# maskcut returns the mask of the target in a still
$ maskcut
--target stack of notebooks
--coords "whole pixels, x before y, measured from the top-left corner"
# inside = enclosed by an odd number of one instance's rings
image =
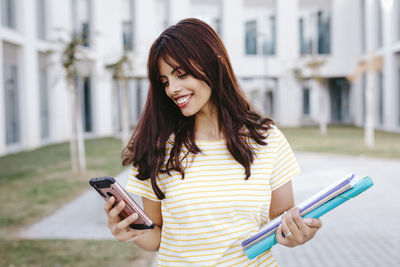
[[[297,206],[300,210],[300,215],[304,218],[310,217],[313,218],[318,218],[329,211],[340,205],[349,199],[354,197],[371,187],[373,183],[370,177],[366,177],[361,179],[354,174],[350,174],[341,179],[312,196],[308,199]],[[281,215],[259,229],[257,233],[246,239],[242,243],[242,248],[250,260],[270,249],[276,242],[276,231],[281,222]]]

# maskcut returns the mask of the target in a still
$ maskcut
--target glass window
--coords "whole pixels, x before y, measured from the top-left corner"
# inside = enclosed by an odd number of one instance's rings
[[[314,34],[313,32],[313,28],[312,17],[310,16],[301,16],[299,19],[299,24],[300,52],[302,55],[307,54],[312,54],[313,50],[313,42],[314,44],[313,38]]]
[[[380,0],[376,0],[376,4],[377,10],[376,8],[377,16],[377,47],[382,47],[383,45],[383,10],[382,1]]]
[[[272,117],[274,112],[274,96],[273,91],[269,90],[265,92],[264,107],[265,114],[270,117]]]
[[[397,0],[397,30],[398,40],[400,40],[400,0]]]
[[[310,92],[309,88],[303,88],[303,115],[307,116],[310,115]]]
[[[383,125],[384,121],[384,79],[383,72],[381,71],[379,71],[378,78],[378,114],[379,124],[382,125]]]
[[[90,4],[89,0],[73,0],[73,14],[74,32],[74,36],[81,38],[83,42],[83,45],[87,47],[90,45],[90,37],[91,39],[90,32]]]
[[[131,0],[124,0],[121,2],[122,12],[122,29],[123,47],[125,51],[128,51],[133,49],[133,33],[132,8],[132,4]]]
[[[398,77],[397,81],[398,97],[398,123],[400,127],[400,65],[398,68],[398,74],[397,78]],[[400,64],[400,59],[399,61],[399,66]]]
[[[50,135],[49,112],[49,94],[48,79],[48,75],[46,57],[44,54],[39,54],[39,93],[40,105],[40,109],[41,139],[48,139]]]
[[[257,53],[257,22],[255,21],[247,21],[245,25],[245,44],[246,54],[249,55],[256,55]]]
[[[317,15],[318,25],[318,54],[329,54],[330,52],[330,13],[327,11],[318,11]]]
[[[331,25],[331,15],[329,10],[325,9],[311,9],[307,8],[300,11],[299,23],[300,53],[303,55],[316,53],[321,54],[329,54],[331,49]]]
[[[361,84],[361,88],[362,110],[362,119],[363,125],[365,125],[366,113],[366,93],[367,87],[366,89],[367,83],[367,72],[364,72],[362,76]]]
[[[160,33],[165,30],[168,26],[168,11],[169,5],[168,0],[156,0],[156,5],[157,7],[155,11],[155,15],[154,19],[156,20],[157,29],[158,33]]]
[[[276,20],[274,15],[272,15],[268,17],[267,22],[267,29],[265,33],[265,37],[263,39],[263,54],[266,55],[275,55],[276,43]]]
[[[37,37],[40,39],[45,40],[46,38],[46,0],[36,0],[36,13],[37,33]]]
[[[0,103],[0,107],[5,109],[5,124],[6,140],[6,144],[15,144],[20,142],[20,119],[19,82],[18,75],[19,77],[18,56],[18,47],[9,43],[3,42],[3,77],[4,99],[4,103]]]
[[[364,53],[366,52],[366,5],[365,0],[360,0],[360,20],[361,38],[360,37],[361,45],[361,52]]]
[[[9,28],[16,29],[16,11],[15,0],[1,0],[1,9],[2,25]]]
[[[126,21],[122,23],[123,39],[123,48],[125,51],[129,51],[133,49],[133,31],[132,22],[130,21]]]
[[[92,99],[91,92],[91,79],[90,77],[87,77],[83,78],[83,85],[81,97],[82,111],[84,127],[85,132],[92,132],[93,130],[92,115],[92,106],[91,97]]]
[[[4,78],[5,100],[5,104],[6,126],[6,144],[12,144],[19,143],[20,139],[20,132],[19,109],[19,105],[18,78],[18,70],[16,65],[6,63],[4,66]]]

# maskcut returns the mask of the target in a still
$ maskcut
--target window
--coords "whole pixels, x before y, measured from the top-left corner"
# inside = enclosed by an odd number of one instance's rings
[[[361,52],[364,53],[366,52],[366,5],[365,1],[367,0],[360,0],[360,20],[361,38],[360,37],[361,45]]]
[[[92,115],[92,106],[91,97],[92,99],[91,92],[91,79],[90,77],[86,77],[84,78],[83,79],[83,85],[81,93],[82,114],[83,118],[84,130],[86,132],[92,132],[93,130]]]
[[[250,21],[245,23],[245,44],[246,54],[249,55],[256,55],[257,53],[257,22],[255,21]]]
[[[2,25],[9,28],[16,29],[16,11],[15,0],[1,0],[1,9]]]
[[[36,0],[36,13],[37,33],[37,37],[40,39],[45,40],[46,38],[46,0]]]
[[[19,74],[18,61],[18,47],[9,43],[3,42],[3,73],[4,103],[1,103],[0,107],[5,109],[5,118],[6,144],[10,145],[12,144],[16,144],[20,142],[20,116],[19,85],[18,78]]]
[[[367,72],[364,72],[362,76],[361,90],[362,108],[362,119],[363,125],[365,125],[366,115],[366,102],[367,78]]]
[[[133,31],[132,22],[130,21],[126,21],[122,23],[123,39],[123,47],[124,51],[131,51],[133,48]]]
[[[316,53],[321,54],[329,54],[331,49],[331,29],[330,25],[331,21],[331,15],[329,10],[321,9],[305,9],[300,11],[299,23],[300,53],[303,55]]]
[[[383,46],[383,10],[382,1],[380,0],[375,0],[376,7],[377,23],[377,46],[378,48]]]
[[[397,55],[397,87],[397,109],[398,123],[400,127],[400,55]]]
[[[73,0],[73,17],[74,33],[74,37],[82,38],[81,39],[82,41],[84,46],[89,47],[90,43],[90,4],[89,0]]]
[[[275,48],[276,42],[276,23],[275,16],[272,15],[268,17],[267,22],[267,29],[265,33],[264,32],[263,45],[263,54],[266,55],[275,55],[275,51],[276,47]]]
[[[397,0],[396,5],[397,3],[396,7],[397,5],[397,39],[400,40],[400,0]]]
[[[330,52],[330,13],[326,11],[318,11],[317,15],[318,19],[318,54],[329,54]]]
[[[303,88],[303,112],[302,112],[304,116],[309,116],[310,114],[310,89],[308,88]]]
[[[267,92],[266,90],[265,97],[264,106],[265,114],[270,117],[272,117],[274,114],[274,96],[273,91],[268,90]]]
[[[154,18],[156,22],[157,27],[157,31],[159,34],[163,31],[168,27],[168,23],[169,1],[167,0],[157,0],[155,1],[157,7],[155,11],[155,16]]]
[[[125,51],[129,51],[133,49],[133,31],[132,10],[132,4],[131,0],[124,0],[121,2],[122,12],[122,29],[123,47]]]
[[[49,112],[49,96],[48,75],[46,57],[44,54],[39,54],[39,88],[40,110],[40,120],[41,128],[40,135],[42,139],[48,139],[50,135]]]
[[[397,79],[397,83],[398,99],[398,106],[397,104],[398,110],[398,124],[400,127],[400,61],[399,59],[398,74]]]
[[[382,126],[384,122],[384,79],[383,72],[381,71],[379,71],[378,76],[378,114],[379,124]]]

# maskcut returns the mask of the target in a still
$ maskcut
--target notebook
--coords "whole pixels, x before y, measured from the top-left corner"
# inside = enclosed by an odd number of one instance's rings
[[[361,178],[356,176],[355,174],[349,174],[327,187],[312,196],[298,205],[297,206],[300,210],[300,215],[304,218],[311,217],[318,218],[327,212],[340,205],[349,199],[354,197],[371,187],[373,183],[370,177]],[[276,230],[280,224],[282,215],[281,215],[260,228],[257,232],[243,241],[241,245],[247,256],[251,259],[268,250],[276,243]]]

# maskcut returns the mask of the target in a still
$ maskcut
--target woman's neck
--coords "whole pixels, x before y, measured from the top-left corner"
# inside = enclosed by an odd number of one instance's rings
[[[221,130],[219,126],[218,116],[214,109],[213,111],[206,113],[200,113],[196,114],[195,119],[195,138],[199,140],[220,140],[225,138],[224,134]]]

